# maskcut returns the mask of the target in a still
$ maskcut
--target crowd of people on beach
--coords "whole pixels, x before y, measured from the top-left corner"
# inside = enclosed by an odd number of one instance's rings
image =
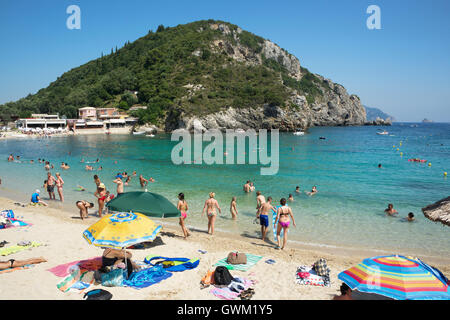
[[[296,225],[292,208],[288,206],[288,202],[294,202],[293,194],[289,194],[288,198],[281,198],[278,205],[273,205],[273,200],[271,196],[265,197],[260,191],[256,191],[256,215],[254,223],[259,223],[261,227],[261,240],[265,241],[267,235],[270,220],[269,217],[276,215],[274,222],[276,225],[277,248],[282,250],[286,247],[288,230],[292,224],[296,228]],[[112,181],[116,186],[116,195],[107,190],[106,186],[102,182],[96,173],[93,177],[96,189],[93,195],[96,199],[98,209],[97,211],[98,217],[102,217],[106,203],[119,196],[124,193],[124,187],[130,185],[132,179],[137,177],[137,172],[134,170],[130,176],[127,172],[118,172]],[[48,193],[49,200],[56,200],[55,191],[55,187],[58,194],[60,202],[64,202],[64,195],[63,191],[64,181],[59,172],[54,175],[49,171],[54,169],[54,165],[47,160],[38,158],[37,163],[44,164],[44,168],[47,172],[47,176],[43,186]],[[208,234],[213,235],[217,213],[221,214],[222,210],[218,202],[215,198],[215,192],[210,192],[208,197],[205,201],[201,215],[202,216],[206,215],[208,222]],[[177,209],[182,213],[179,221],[185,240],[190,236],[190,232],[186,225],[187,213],[189,209],[184,193],[179,193],[178,198]],[[88,210],[94,208],[94,202],[83,200],[78,200],[75,205],[79,210],[81,220],[88,218]],[[233,220],[237,219],[239,214],[238,212],[237,197],[233,196],[230,203],[230,213]],[[31,204],[48,206],[48,203],[42,200],[40,196],[40,190],[38,189],[31,195]],[[145,191],[149,183],[156,182],[152,177],[146,179],[141,173],[138,177],[139,184]],[[256,189],[254,183],[248,179],[243,186],[244,193],[253,193]],[[397,216],[398,212],[393,208],[393,204],[389,204],[385,212],[387,216]],[[79,163],[87,163],[85,169],[91,171],[95,169],[89,163],[101,163],[99,158],[92,162],[86,162],[83,157]],[[8,158],[8,162],[22,162],[20,156],[15,156],[11,154]],[[318,193],[317,186],[313,186],[310,191],[304,191],[306,195],[312,196]],[[411,211],[405,219],[410,222],[415,221],[414,215]],[[70,169],[69,163],[61,162],[60,168],[64,170]],[[301,194],[300,186],[296,186],[295,193]],[[87,190],[82,186],[78,185],[78,192]],[[103,170],[101,166],[96,170]],[[33,159],[28,162],[34,163]]]

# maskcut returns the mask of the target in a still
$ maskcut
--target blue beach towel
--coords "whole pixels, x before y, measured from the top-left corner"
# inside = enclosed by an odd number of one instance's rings
[[[123,285],[126,286],[131,287],[138,290],[155,284],[172,276],[172,273],[168,272],[162,268],[163,267],[158,265],[153,267],[141,270],[137,272],[134,272],[131,274],[129,279],[123,281]]]
[[[179,272],[196,268],[199,264],[199,259],[177,258],[170,258],[159,256],[147,256],[144,260],[144,262],[152,266],[160,265],[158,264],[160,263],[153,264],[152,261],[155,260],[162,260],[159,262],[163,263],[166,262],[170,262],[170,261],[175,263],[175,265],[169,266],[165,265],[167,266],[163,269],[171,272]]]

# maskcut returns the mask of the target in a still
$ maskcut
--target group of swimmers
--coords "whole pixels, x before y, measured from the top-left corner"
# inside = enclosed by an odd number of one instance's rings
[[[385,213],[390,216],[394,216],[398,215],[398,211],[395,210],[393,206],[393,204],[389,203],[387,209],[384,210]],[[415,221],[414,213],[413,212],[409,212],[406,218],[406,221],[411,222]]]

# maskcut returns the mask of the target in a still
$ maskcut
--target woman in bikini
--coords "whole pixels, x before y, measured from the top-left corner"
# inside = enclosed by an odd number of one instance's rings
[[[282,198],[280,201],[281,206],[278,210],[276,219],[278,220],[277,233],[277,242],[278,244],[277,249],[279,249],[283,250],[286,244],[287,240],[287,235],[291,217],[294,227],[296,227],[295,221],[291,208],[286,206],[286,199]],[[283,240],[283,245],[280,249],[280,235],[282,229],[284,233]]]
[[[48,261],[42,257],[39,258],[32,258],[25,260],[17,260],[11,259],[7,261],[0,261],[0,270],[4,270],[12,268],[22,267],[26,265],[36,264],[46,262]]]
[[[208,234],[209,234],[213,235],[214,231],[214,226],[216,215],[216,210],[215,212],[216,207],[219,211],[219,213],[221,213],[221,209],[216,199],[214,199],[215,195],[215,193],[211,192],[209,194],[209,199],[205,201],[205,204],[202,212],[202,216],[204,215],[205,211],[207,212],[208,222]]]
[[[185,223],[184,221],[187,217],[188,205],[185,199],[184,200],[184,195],[183,193],[179,193],[178,198],[179,200],[177,205],[177,209],[180,210],[181,214],[180,220],[179,223],[182,229],[184,236],[185,240],[190,235],[189,231],[185,225]]]
[[[100,183],[95,193],[94,192],[94,196],[98,198],[98,204],[99,208],[98,211],[99,217],[102,217],[102,214],[104,206],[105,203],[108,195],[107,194],[105,185],[102,183]]]
[[[56,178],[56,185],[57,189],[60,199],[61,202],[64,202],[63,188],[64,182],[60,175],[60,173],[57,173],[55,174]]]
[[[84,200],[79,200],[81,201],[77,201],[76,204],[77,208],[79,208],[80,212],[80,217],[83,221],[85,219],[83,218],[88,218],[88,208],[92,208],[94,207],[94,203],[91,203]]]

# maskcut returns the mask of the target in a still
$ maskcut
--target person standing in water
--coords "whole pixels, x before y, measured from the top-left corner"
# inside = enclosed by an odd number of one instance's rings
[[[230,204],[230,212],[232,216],[232,218],[234,221],[237,217],[238,213],[236,203],[236,197],[232,197],[232,200]]]
[[[399,213],[393,208],[393,204],[388,204],[388,208],[384,210],[386,214],[387,213],[389,216],[393,216]]]
[[[256,214],[256,218],[259,218],[261,205],[265,203],[265,198],[261,193],[260,191],[257,191],[257,195],[256,199],[257,203],[256,207],[257,211]]]
[[[207,212],[208,222],[208,234],[209,234],[213,235],[214,231],[214,225],[216,217],[216,207],[219,211],[219,213],[221,213],[221,209],[216,199],[214,199],[215,195],[215,193],[210,191],[209,195],[209,199],[205,201],[205,204],[202,212],[202,216],[204,215],[205,211]]]
[[[265,239],[269,224],[269,214],[270,210],[275,210],[275,208],[271,205],[272,197],[269,196],[266,202],[261,205],[259,219],[260,217],[261,233],[263,242]]]
[[[185,220],[187,217],[188,205],[185,199],[184,200],[184,195],[183,193],[179,193],[178,198],[179,200],[177,205],[177,209],[180,210],[181,214],[180,220],[179,223],[182,229],[184,236],[185,240],[190,235],[189,231],[185,225]]]
[[[124,185],[122,179],[120,177],[116,177],[116,178],[113,182],[117,184],[117,196],[118,196],[124,193]]]
[[[278,221],[277,232],[277,242],[278,244],[277,249],[281,249],[282,250],[284,249],[287,242],[287,235],[289,227],[290,221],[291,218],[294,226],[295,228],[296,226],[295,222],[291,208],[286,206],[286,200],[287,199],[283,198],[280,201],[281,207],[278,207],[276,220]],[[284,233],[283,240],[283,245],[284,246],[280,247],[280,242],[281,244],[280,237],[281,231],[282,229]]]
[[[248,180],[247,182],[243,187],[244,192],[249,193],[250,191],[250,181]]]
[[[54,190],[56,179],[52,176],[50,172],[48,172],[47,175],[47,189],[49,196],[50,200],[56,200],[55,197]]]
[[[57,189],[60,199],[61,202],[64,202],[64,198],[63,191],[64,180],[61,178],[60,173],[57,173],[55,174],[56,178],[56,185]]]

